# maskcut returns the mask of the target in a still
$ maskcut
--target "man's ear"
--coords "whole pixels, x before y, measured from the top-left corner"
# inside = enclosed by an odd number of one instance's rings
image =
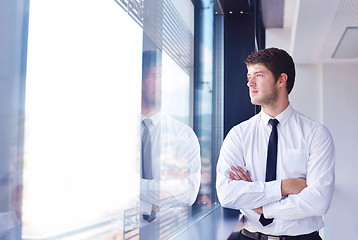
[[[281,73],[281,75],[280,75],[278,80],[279,86],[286,87],[288,77],[286,73]]]

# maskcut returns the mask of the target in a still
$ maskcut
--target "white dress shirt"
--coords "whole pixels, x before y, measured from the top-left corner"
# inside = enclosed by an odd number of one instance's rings
[[[297,112],[290,105],[275,118],[280,122],[277,126],[278,136],[277,165],[277,180],[265,183],[266,162],[269,137],[272,127],[268,122],[271,118],[262,111],[248,120],[232,128],[223,142],[217,166],[217,179],[216,186],[219,200],[223,207],[239,209],[243,215],[244,227],[251,232],[260,232],[272,235],[297,235],[309,233],[321,229],[324,225],[322,217],[327,211],[330,205],[334,189],[335,176],[334,171],[335,161],[334,144],[330,133],[323,125]],[[281,180],[289,178],[305,178],[308,186],[299,193],[281,197]],[[240,166],[248,172],[252,182],[230,180],[228,173],[231,166]],[[260,214],[252,210],[263,205],[263,213],[266,218],[274,218],[273,222],[265,227],[259,222]]]
[[[140,208],[141,212],[149,214],[153,204],[162,208],[163,202],[173,204],[172,207],[189,206],[193,204],[197,196],[199,190],[201,177],[201,169],[200,146],[197,138],[193,130],[188,126],[167,114],[160,112],[150,117],[151,122],[149,129],[151,135],[152,149],[152,158],[153,180],[141,179],[140,199],[141,197]],[[142,115],[142,120],[146,118]]]

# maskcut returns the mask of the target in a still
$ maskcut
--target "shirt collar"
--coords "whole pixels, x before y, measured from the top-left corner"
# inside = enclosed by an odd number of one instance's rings
[[[287,108],[277,116],[275,118],[278,120],[281,125],[285,125],[288,120],[294,111],[294,110],[290,103]],[[272,117],[268,115],[261,110],[260,114],[262,119],[265,124],[269,124],[269,120],[273,118]]]
[[[162,113],[160,112],[157,113],[149,117],[147,117],[143,115],[141,115],[141,119],[142,121],[146,119],[150,119],[151,120],[153,125],[156,126],[159,124],[161,117]]]

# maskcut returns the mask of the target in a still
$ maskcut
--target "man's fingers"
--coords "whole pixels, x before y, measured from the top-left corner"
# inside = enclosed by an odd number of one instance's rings
[[[247,172],[240,167],[238,167],[239,170],[241,174],[245,176],[246,180],[247,181],[252,182],[251,178],[250,177]]]
[[[258,207],[260,208],[251,209],[260,214],[264,212],[263,211],[262,207]]]
[[[232,176],[233,177],[232,174],[236,176],[234,179],[232,178],[232,180],[241,180],[247,181],[251,182],[251,180],[248,174],[240,167],[236,167],[232,166],[231,168],[232,172],[229,173],[231,178]]]
[[[241,180],[235,173],[231,172],[229,172],[230,178],[232,180],[236,180],[237,181]]]
[[[239,165],[238,167],[234,167],[237,171],[236,173],[239,175],[242,180],[251,182],[251,180],[249,176],[246,171],[244,171]]]

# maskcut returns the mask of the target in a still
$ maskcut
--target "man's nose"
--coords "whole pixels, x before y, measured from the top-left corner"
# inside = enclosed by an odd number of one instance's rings
[[[248,88],[249,87],[251,87],[255,86],[255,82],[253,78],[250,78],[247,83]]]

